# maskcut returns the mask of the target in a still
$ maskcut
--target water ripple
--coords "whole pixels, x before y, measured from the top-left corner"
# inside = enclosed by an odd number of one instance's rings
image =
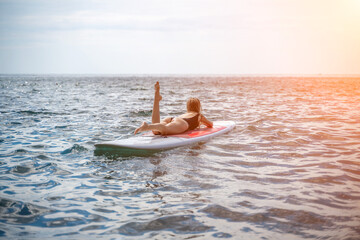
[[[113,233],[131,236],[135,236],[142,235],[148,232],[155,231],[168,230],[172,231],[176,233],[187,233],[185,234],[193,233],[191,234],[205,232],[211,230],[212,228],[196,221],[194,216],[188,215],[183,215],[179,216],[172,216],[159,218],[148,222],[133,222],[127,223],[116,229],[112,229],[105,234],[115,234]]]

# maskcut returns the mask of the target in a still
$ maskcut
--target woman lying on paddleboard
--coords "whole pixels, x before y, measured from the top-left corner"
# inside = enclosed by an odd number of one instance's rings
[[[160,116],[159,103],[162,99],[162,96],[160,94],[160,85],[158,81],[155,85],[155,93],[153,109],[152,116],[152,124],[148,124],[145,122],[138,128],[135,130],[134,134],[140,132],[152,130],[154,134],[168,135],[175,134],[179,134],[189,130],[192,130],[198,127],[202,124],[206,125],[208,127],[212,127],[213,123],[207,119],[201,113],[201,105],[199,99],[195,98],[188,99],[187,104],[187,112],[178,117],[173,118],[169,117],[160,122]]]

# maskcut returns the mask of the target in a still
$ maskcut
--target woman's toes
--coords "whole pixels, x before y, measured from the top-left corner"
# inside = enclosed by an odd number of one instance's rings
[[[133,132],[135,133],[133,134],[137,134],[139,132],[146,131],[148,126],[149,125],[145,122],[143,122],[143,124]]]
[[[157,83],[154,85],[155,90],[158,91],[160,90],[160,86],[159,82],[155,82]]]

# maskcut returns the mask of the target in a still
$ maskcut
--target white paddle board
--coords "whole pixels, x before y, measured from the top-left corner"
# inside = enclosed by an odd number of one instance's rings
[[[102,142],[95,144],[96,150],[100,151],[113,150],[123,151],[129,153],[129,154],[139,152],[154,152],[174,148],[192,144],[197,142],[206,141],[216,136],[223,134],[232,130],[235,126],[235,121],[215,121],[212,128],[204,127],[199,128],[194,130],[187,131],[181,134],[164,136],[159,135],[155,135],[149,132],[126,139],[122,139],[113,141]]]

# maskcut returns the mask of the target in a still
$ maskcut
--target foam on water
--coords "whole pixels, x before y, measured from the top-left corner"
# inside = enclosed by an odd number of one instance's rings
[[[360,232],[360,77],[306,77],[164,76],[68,76],[6,75],[0,78],[0,236],[10,238],[66,239],[70,238],[171,239],[218,239],[297,239],[310,238],[333,239],[358,239]],[[236,130],[207,142],[157,153],[147,156],[120,157],[94,154],[94,144],[101,141],[132,137],[133,130],[143,121],[150,121],[152,105],[153,83],[160,81],[162,94],[161,113],[164,117],[177,115],[185,110],[185,101],[189,96],[200,97],[206,117],[213,120],[232,120],[237,122]]]

